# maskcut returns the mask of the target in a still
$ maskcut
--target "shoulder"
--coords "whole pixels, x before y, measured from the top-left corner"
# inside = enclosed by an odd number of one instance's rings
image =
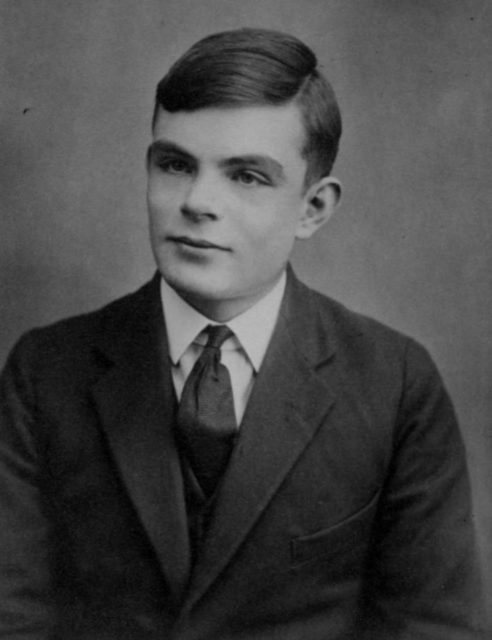
[[[308,287],[297,280],[293,284],[289,313],[293,319],[290,324],[302,345],[302,350],[311,362],[321,364],[318,354],[323,353],[335,363],[338,383],[347,391],[356,393],[379,407],[389,406],[391,397],[395,408],[400,407],[408,400],[417,405],[423,398],[435,392],[446,394],[441,376],[427,348],[413,338],[375,319],[349,309],[341,303]]]
[[[59,376],[65,370],[85,369],[89,361],[93,361],[99,345],[111,343],[112,340],[122,341],[125,336],[134,332],[134,327],[141,321],[151,299],[158,290],[154,279],[135,291],[111,302],[96,310],[64,319],[46,326],[33,328],[20,337],[10,353],[4,371],[16,370],[32,372],[36,377],[46,375],[50,378],[49,371],[57,371]]]
[[[408,360],[408,358],[427,362],[431,360],[426,348],[412,337],[376,319],[351,309],[340,302],[295,280],[291,305],[294,309],[291,313],[300,318],[308,331],[329,342],[332,348],[341,357],[356,359],[365,358],[383,360],[388,366],[391,362]]]

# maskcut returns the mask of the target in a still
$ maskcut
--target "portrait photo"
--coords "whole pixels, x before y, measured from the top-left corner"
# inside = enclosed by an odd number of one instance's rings
[[[0,0],[0,309],[0,639],[31,640],[319,640],[326,638],[369,640],[485,640],[492,631],[492,131],[492,5],[481,0],[304,0]]]

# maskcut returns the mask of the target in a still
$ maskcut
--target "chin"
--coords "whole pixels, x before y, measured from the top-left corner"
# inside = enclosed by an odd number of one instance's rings
[[[170,270],[160,269],[161,274],[166,281],[179,295],[185,299],[208,302],[220,301],[228,297],[228,288],[224,282],[220,282],[205,270],[201,268],[199,271],[195,270],[191,273],[186,270]]]

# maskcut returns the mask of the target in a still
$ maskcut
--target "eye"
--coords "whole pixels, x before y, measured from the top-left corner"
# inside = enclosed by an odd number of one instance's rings
[[[267,185],[270,183],[267,177],[255,171],[243,169],[244,170],[239,170],[233,173],[232,178],[235,181],[245,186],[254,186]]]
[[[175,175],[189,174],[193,170],[189,162],[183,159],[177,158],[165,158],[160,160],[156,163],[159,168],[163,171],[170,174]]]

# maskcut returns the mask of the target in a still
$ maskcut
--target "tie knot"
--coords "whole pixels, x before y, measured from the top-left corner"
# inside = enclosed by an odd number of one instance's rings
[[[212,347],[210,348],[220,349],[222,345],[226,340],[234,335],[230,328],[226,325],[209,325],[205,330],[208,335],[208,340],[205,346],[207,348]]]

